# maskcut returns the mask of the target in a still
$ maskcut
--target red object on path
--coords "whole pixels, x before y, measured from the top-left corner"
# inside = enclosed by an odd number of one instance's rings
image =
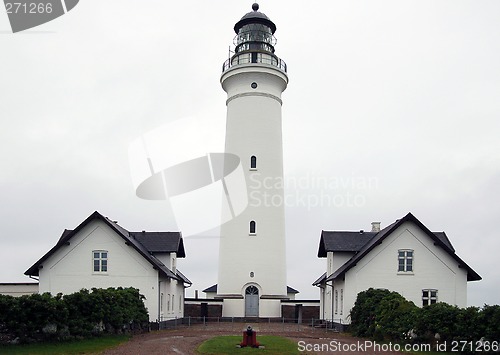
[[[248,325],[247,330],[243,331],[243,340],[240,344],[241,347],[245,347],[249,346],[254,348],[258,348],[260,344],[257,342],[256,337],[256,332],[249,326]]]

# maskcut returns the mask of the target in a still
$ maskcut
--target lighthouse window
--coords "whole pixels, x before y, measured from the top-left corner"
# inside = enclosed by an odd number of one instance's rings
[[[251,159],[250,169],[257,169],[256,164],[257,160],[256,156],[252,156]]]
[[[251,235],[255,235],[256,233],[256,223],[255,221],[251,221],[250,224],[250,233]]]
[[[251,86],[254,90],[255,89],[259,86],[258,85],[256,82],[252,82]]]

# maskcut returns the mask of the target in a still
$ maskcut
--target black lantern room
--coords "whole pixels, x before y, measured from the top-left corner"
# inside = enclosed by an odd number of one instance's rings
[[[253,11],[246,14],[234,25],[234,30],[237,35],[234,40],[235,48],[235,52],[238,53],[244,51],[264,51],[272,53],[275,51],[274,46],[276,43],[276,39],[274,36],[276,29],[276,25],[264,14],[258,11],[260,6],[255,2],[252,6]]]
[[[234,29],[236,35],[234,39],[235,50],[234,55],[227,60],[223,66],[223,72],[237,65],[251,64],[255,63],[274,66],[285,72],[287,71],[286,63],[275,55],[276,38],[273,36],[276,30],[276,26],[266,15],[259,11],[259,5],[255,2],[252,6],[253,10],[245,15],[235,24]]]

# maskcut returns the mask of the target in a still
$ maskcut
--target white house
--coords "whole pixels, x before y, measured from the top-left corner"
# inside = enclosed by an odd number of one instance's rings
[[[344,324],[350,323],[350,311],[354,305],[358,293],[371,288],[386,289],[397,292],[417,305],[422,306],[439,302],[444,302],[461,307],[467,306],[467,282],[481,280],[480,276],[461,259],[457,255],[450,241],[444,232],[432,232],[410,213],[380,231],[380,223],[372,222],[372,231],[322,231],[318,253],[318,257],[327,259],[327,271],[312,284],[320,288],[320,314],[323,319]]]
[[[184,258],[185,254],[181,232],[130,232],[108,218],[95,212],[73,230],[65,230],[53,248],[25,272],[26,275],[39,278],[39,292],[70,294],[83,289],[117,287],[133,287],[139,289],[140,293],[145,296],[145,302],[151,321],[160,321],[183,317],[185,288],[192,284],[177,268],[177,258]]]
[[[0,283],[0,295],[6,295],[15,297],[19,297],[25,295],[29,295],[38,293],[38,283],[30,282],[32,283]]]

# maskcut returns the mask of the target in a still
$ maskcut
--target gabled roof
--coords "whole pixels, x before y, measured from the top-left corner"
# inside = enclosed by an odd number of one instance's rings
[[[176,272],[177,276],[185,283],[191,285],[192,285],[192,283],[184,274],[180,272],[181,271],[177,269]]]
[[[381,232],[349,231],[322,231],[318,251],[318,257],[327,257],[327,252],[358,252],[375,236]],[[453,252],[456,252],[450,241],[444,232],[433,232],[440,241]]]
[[[140,243],[150,252],[157,253],[166,253],[175,252],[177,253],[177,257],[181,258],[185,257],[185,253],[183,244],[183,240],[180,232],[147,232],[144,231],[140,232],[129,232],[129,236],[136,239]]]
[[[217,284],[215,284],[203,290],[202,292],[209,293],[216,293],[217,291]]]
[[[138,234],[142,234],[142,232],[130,232],[115,222],[95,211],[74,230],[64,230],[60,238],[54,247],[50,249],[47,253],[25,272],[25,275],[34,276],[39,276],[39,269],[47,259],[57,251],[61,247],[65,245],[69,245],[71,238],[75,235],[93,220],[99,220],[103,222],[125,241],[126,244],[132,247],[138,252],[157,269],[165,276],[171,278],[184,282],[184,279],[190,282],[183,274],[176,275],[158,259],[153,254],[153,252],[178,252],[180,257],[184,257],[185,255],[181,234],[178,232],[153,232],[151,236],[142,238],[143,240],[147,240],[143,245],[140,241],[141,238],[134,238]],[[158,241],[159,237],[172,239],[171,241],[161,242]],[[155,251],[148,249],[148,246],[154,246]],[[163,245],[164,249],[160,249]]]
[[[433,240],[435,245],[439,246],[444,249],[447,253],[457,261],[459,265],[467,270],[467,281],[477,281],[482,279],[479,275],[460,258],[455,253],[455,251],[449,240],[444,232],[433,233],[414,216],[410,212],[406,216],[383,229],[370,238],[366,244],[349,260],[324,281],[330,281],[342,276],[349,270],[356,265],[358,261],[362,258],[378,245],[382,243],[384,239],[388,237],[391,233],[404,223],[408,221],[413,222]],[[320,243],[320,250],[321,252],[321,241],[324,243],[323,233]],[[321,278],[314,282],[315,284],[322,279]],[[318,251],[318,257],[320,253]],[[327,252],[328,250],[324,247]]]
[[[367,232],[361,231],[357,232],[347,231],[322,231],[318,253],[318,257],[326,257],[328,252],[338,252],[342,251],[349,252],[357,252],[371,239],[378,233],[372,232]]]
[[[317,286],[325,282],[327,273],[325,272],[315,281],[314,281],[312,285],[315,286]]]
[[[293,294],[291,293],[295,294],[299,293],[299,291],[289,286],[287,286],[287,294]]]

